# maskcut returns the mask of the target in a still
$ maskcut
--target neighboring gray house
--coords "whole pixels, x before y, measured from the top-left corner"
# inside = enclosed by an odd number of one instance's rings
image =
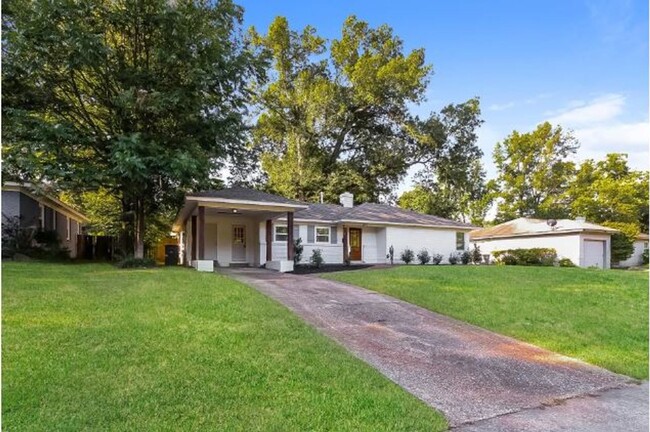
[[[85,216],[70,206],[51,196],[36,194],[33,187],[29,184],[21,184],[13,182],[5,182],[2,188],[2,207],[3,225],[8,218],[20,217],[21,226],[45,230],[53,230],[57,232],[62,247],[67,248],[72,258],[76,257],[77,251],[77,235],[81,233],[82,226],[89,221]]]
[[[304,248],[301,262],[307,263],[314,249],[320,249],[326,264],[357,263],[386,263],[389,249],[393,245],[395,262],[399,262],[401,252],[409,247],[416,253],[423,249],[442,255],[446,263],[449,254],[469,249],[469,231],[476,228],[468,224],[381,204],[363,204],[354,206],[352,193],[345,193],[340,196],[341,205],[304,203],[250,189],[236,187],[215,191],[207,191],[187,196],[172,229],[179,234],[182,262],[200,270],[211,271],[215,264],[223,266],[238,265],[261,265],[281,271],[291,271],[293,267],[293,240],[301,237]]]

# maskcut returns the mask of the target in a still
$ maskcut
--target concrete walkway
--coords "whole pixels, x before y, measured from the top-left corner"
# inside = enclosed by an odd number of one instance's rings
[[[282,274],[261,269],[228,269],[221,271],[255,288],[278,301],[411,393],[445,414],[452,428],[464,431],[598,431],[623,430],[630,431],[648,431],[648,387],[629,378],[450,318],[393,298],[354,286],[315,277]]]

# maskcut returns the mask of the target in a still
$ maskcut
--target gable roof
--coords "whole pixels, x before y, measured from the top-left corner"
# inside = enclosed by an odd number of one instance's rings
[[[559,219],[553,230],[547,223],[547,220],[543,219],[525,218],[523,217],[491,227],[475,230],[470,233],[470,241],[485,239],[504,238],[524,236],[554,235],[572,233],[589,232],[598,233],[613,234],[618,232],[617,230],[592,223],[568,219]]]
[[[383,204],[365,203],[354,207],[343,207],[338,205],[328,204],[312,204],[307,209],[295,212],[295,220],[312,221],[324,221],[336,223],[362,223],[408,225],[415,226],[457,228],[471,229],[475,227],[473,225],[460,222],[435,216],[423,214],[408,210]]]
[[[229,188],[225,188],[220,190],[211,190],[188,194],[186,198],[212,198],[236,201],[259,202],[280,204],[300,206],[307,206],[307,204],[280,196],[253,189],[246,188],[238,186],[234,186]]]
[[[61,201],[57,197],[50,193],[45,192],[44,187],[36,187],[34,184],[26,182],[25,183],[19,182],[7,181],[2,186],[2,191],[12,191],[21,193],[29,197],[38,202],[56,210],[65,215],[82,223],[88,223],[89,219],[82,213],[70,205]]]

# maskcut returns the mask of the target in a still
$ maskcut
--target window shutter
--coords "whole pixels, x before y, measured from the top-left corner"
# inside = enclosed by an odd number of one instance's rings
[[[315,226],[313,225],[308,225],[307,228],[307,243],[314,243],[315,241]]]
[[[331,244],[337,244],[337,226],[331,226],[330,232],[330,236]]]
[[[299,237],[299,227],[298,225],[294,225],[293,230],[293,237],[294,241],[298,239]]]

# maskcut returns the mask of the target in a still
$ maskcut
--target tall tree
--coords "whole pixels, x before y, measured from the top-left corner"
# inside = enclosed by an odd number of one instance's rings
[[[543,218],[556,218],[568,216],[568,204],[562,199],[575,170],[575,164],[568,159],[575,153],[579,146],[577,141],[570,133],[564,132],[560,126],[554,127],[546,121],[530,133],[512,132],[503,142],[497,143],[493,154],[498,173],[496,181],[497,193],[497,221],[504,221],[519,217],[532,216]]]
[[[486,198],[485,174],[481,161],[483,153],[477,145],[477,129],[481,125],[479,100],[475,98],[461,104],[450,104],[443,109],[440,114],[433,113],[425,122],[416,121],[412,132],[417,143],[415,160],[423,164],[424,168],[418,174],[417,186],[413,191],[407,192],[400,197],[398,204],[402,207],[440,216],[479,224],[483,221],[489,203]]]
[[[422,101],[431,69],[425,62],[422,48],[405,53],[402,42],[386,24],[374,29],[352,15],[344,22],[341,37],[328,43],[309,26],[299,32],[290,29],[286,18],[277,17],[265,35],[254,33],[257,44],[269,53],[273,62],[273,80],[260,89],[257,103],[259,114],[253,137],[253,146],[261,150],[262,167],[267,174],[270,188],[287,196],[307,200],[316,200],[321,190],[329,201],[345,190],[353,192],[360,201],[373,201],[393,188],[405,173],[414,158],[413,141],[406,130],[410,121],[408,106]]]
[[[633,251],[633,243],[640,231],[647,232],[648,227],[647,212],[649,201],[649,191],[648,172],[636,171],[630,169],[627,163],[627,156],[622,154],[608,154],[605,159],[600,161],[588,160],[581,164],[566,193],[567,200],[570,204],[570,212],[573,217],[584,216],[589,221],[605,225],[619,230],[622,233],[612,237],[612,259],[616,262],[627,259]]]
[[[248,47],[241,35],[242,9],[227,0],[213,2],[206,0],[138,0],[63,2],[13,0],[3,4],[3,87],[2,127],[5,175],[33,181],[53,181],[63,187],[81,190],[104,188],[121,200],[122,213],[133,233],[135,256],[142,257],[148,216],[174,206],[185,190],[206,187],[224,159],[242,145],[248,81],[263,76],[263,65]]]

